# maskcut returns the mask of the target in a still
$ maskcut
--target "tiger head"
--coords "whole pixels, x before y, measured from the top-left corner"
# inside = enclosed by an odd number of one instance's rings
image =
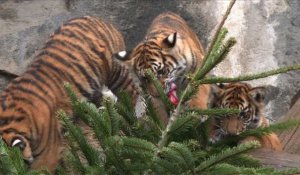
[[[228,135],[238,135],[243,132],[247,129],[252,129],[261,126],[264,118],[263,114],[265,105],[264,100],[264,96],[266,89],[265,87],[251,87],[248,83],[237,82],[239,83],[234,83],[215,85],[211,87],[212,91],[211,92],[212,94],[210,102],[210,107],[215,108],[235,108],[240,110],[240,114],[230,115],[226,116],[214,117],[216,133],[214,133],[217,140],[222,137]]]
[[[21,152],[25,163],[31,168],[35,169],[46,168],[50,170],[54,170],[57,165],[60,159],[60,155],[61,151],[60,147],[61,145],[59,133],[60,128],[56,129],[56,127],[60,127],[56,123],[55,115],[51,121],[47,121],[49,113],[46,106],[41,103],[37,106],[32,106],[31,104],[32,102],[17,92],[14,94],[9,92],[12,88],[12,86],[8,86],[8,87],[2,94],[0,98],[0,137],[5,143],[8,147],[13,147],[18,148]],[[50,128],[46,127],[50,124]],[[51,148],[47,146],[51,144]]]
[[[173,32],[168,35],[160,35],[146,39],[135,47],[132,52],[128,53],[124,58],[124,52],[120,52],[122,57],[118,57],[122,60],[126,60],[128,64],[132,67],[137,74],[142,83],[146,88],[152,96],[159,96],[159,94],[147,75],[147,70],[151,70],[158,79],[165,90],[167,94],[174,95],[173,98],[178,98],[174,92],[177,86],[183,86],[183,79],[185,71],[185,64],[184,59],[181,60],[180,56],[184,55],[179,47],[180,47],[181,43],[179,34],[177,32]]]
[[[19,110],[9,110],[10,106],[13,106],[14,104],[7,106],[6,107],[4,103],[2,103],[2,107],[0,109],[0,134],[3,141],[10,147],[14,147],[19,148],[21,152],[26,163],[31,164],[34,160],[33,153],[31,147],[32,146],[30,140],[32,139],[31,135],[32,131],[29,127],[30,125],[29,117],[27,116],[28,114],[24,109],[20,108],[17,109]]]

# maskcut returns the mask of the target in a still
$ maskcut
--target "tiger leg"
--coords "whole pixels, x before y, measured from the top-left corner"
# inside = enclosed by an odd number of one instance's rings
[[[270,133],[272,134],[265,135],[260,138],[252,136],[250,136],[241,141],[240,144],[247,143],[251,141],[257,141],[261,144],[261,148],[265,148],[277,151],[282,151],[283,149],[283,147],[278,137],[275,133]]]

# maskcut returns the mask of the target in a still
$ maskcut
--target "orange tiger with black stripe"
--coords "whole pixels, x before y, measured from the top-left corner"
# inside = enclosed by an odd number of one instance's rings
[[[69,99],[63,87],[64,82],[68,82],[71,85],[78,96],[94,103],[99,104],[102,94],[114,97],[114,96],[120,89],[124,89],[132,95],[135,103],[139,95],[138,85],[135,85],[127,69],[123,64],[112,58],[113,54],[125,49],[123,38],[119,31],[110,24],[96,17],[85,16],[80,18],[73,19],[67,22],[58,29],[50,38],[39,52],[26,72],[11,82],[3,92],[0,101],[0,135],[7,145],[20,148],[22,152],[24,159],[30,163],[31,168],[36,169],[45,167],[52,171],[55,169],[61,157],[62,137],[59,122],[56,116],[57,109],[63,109],[71,115],[72,112]]]
[[[175,104],[178,103],[178,99],[176,95],[176,88],[182,90],[186,87],[187,83],[186,74],[195,72],[196,69],[201,65],[204,55],[204,50],[197,36],[188,25],[183,18],[178,15],[171,12],[167,12],[161,14],[155,18],[147,32],[147,33],[143,41],[138,44],[126,58],[128,63],[132,66],[134,70],[138,75],[143,84],[153,97],[157,97],[158,95],[155,88],[152,83],[149,82],[146,76],[146,70],[149,69],[153,71],[164,87],[169,96],[171,101]],[[200,91],[207,89],[209,88],[205,86],[201,86]],[[206,93],[203,93],[203,99],[208,99]],[[206,108],[206,104],[203,104],[203,108]]]
[[[221,84],[218,86],[216,85],[212,85],[210,106],[213,108],[215,107],[220,108],[235,108],[241,111],[238,115],[227,116],[223,117],[214,117],[210,126],[210,141],[214,142],[218,141],[224,137],[230,135],[238,135],[248,129],[254,129],[260,127],[268,127],[269,125],[268,119],[264,116],[264,110],[265,106],[264,99],[266,88],[264,87],[253,87],[247,83],[239,82],[237,83]],[[282,146],[278,137],[275,133],[271,133],[271,134],[263,136],[259,138],[251,136],[242,141],[242,143],[247,142],[252,140],[256,140],[260,142],[263,148],[269,148],[275,150],[281,151],[283,147]]]

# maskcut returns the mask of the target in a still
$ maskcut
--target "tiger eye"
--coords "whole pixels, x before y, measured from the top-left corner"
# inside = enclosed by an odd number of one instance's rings
[[[165,73],[164,69],[161,69],[156,72],[158,73],[156,74],[161,75]]]
[[[256,118],[252,121],[255,123],[258,123],[259,121],[260,120]]]
[[[247,112],[243,111],[241,111],[239,115],[240,117],[245,118],[247,117]]]

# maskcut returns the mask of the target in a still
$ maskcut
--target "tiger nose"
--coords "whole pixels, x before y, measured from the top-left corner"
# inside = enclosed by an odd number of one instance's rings
[[[26,164],[30,166],[33,162],[34,160],[35,159],[31,156],[32,157],[26,158],[23,159]]]

